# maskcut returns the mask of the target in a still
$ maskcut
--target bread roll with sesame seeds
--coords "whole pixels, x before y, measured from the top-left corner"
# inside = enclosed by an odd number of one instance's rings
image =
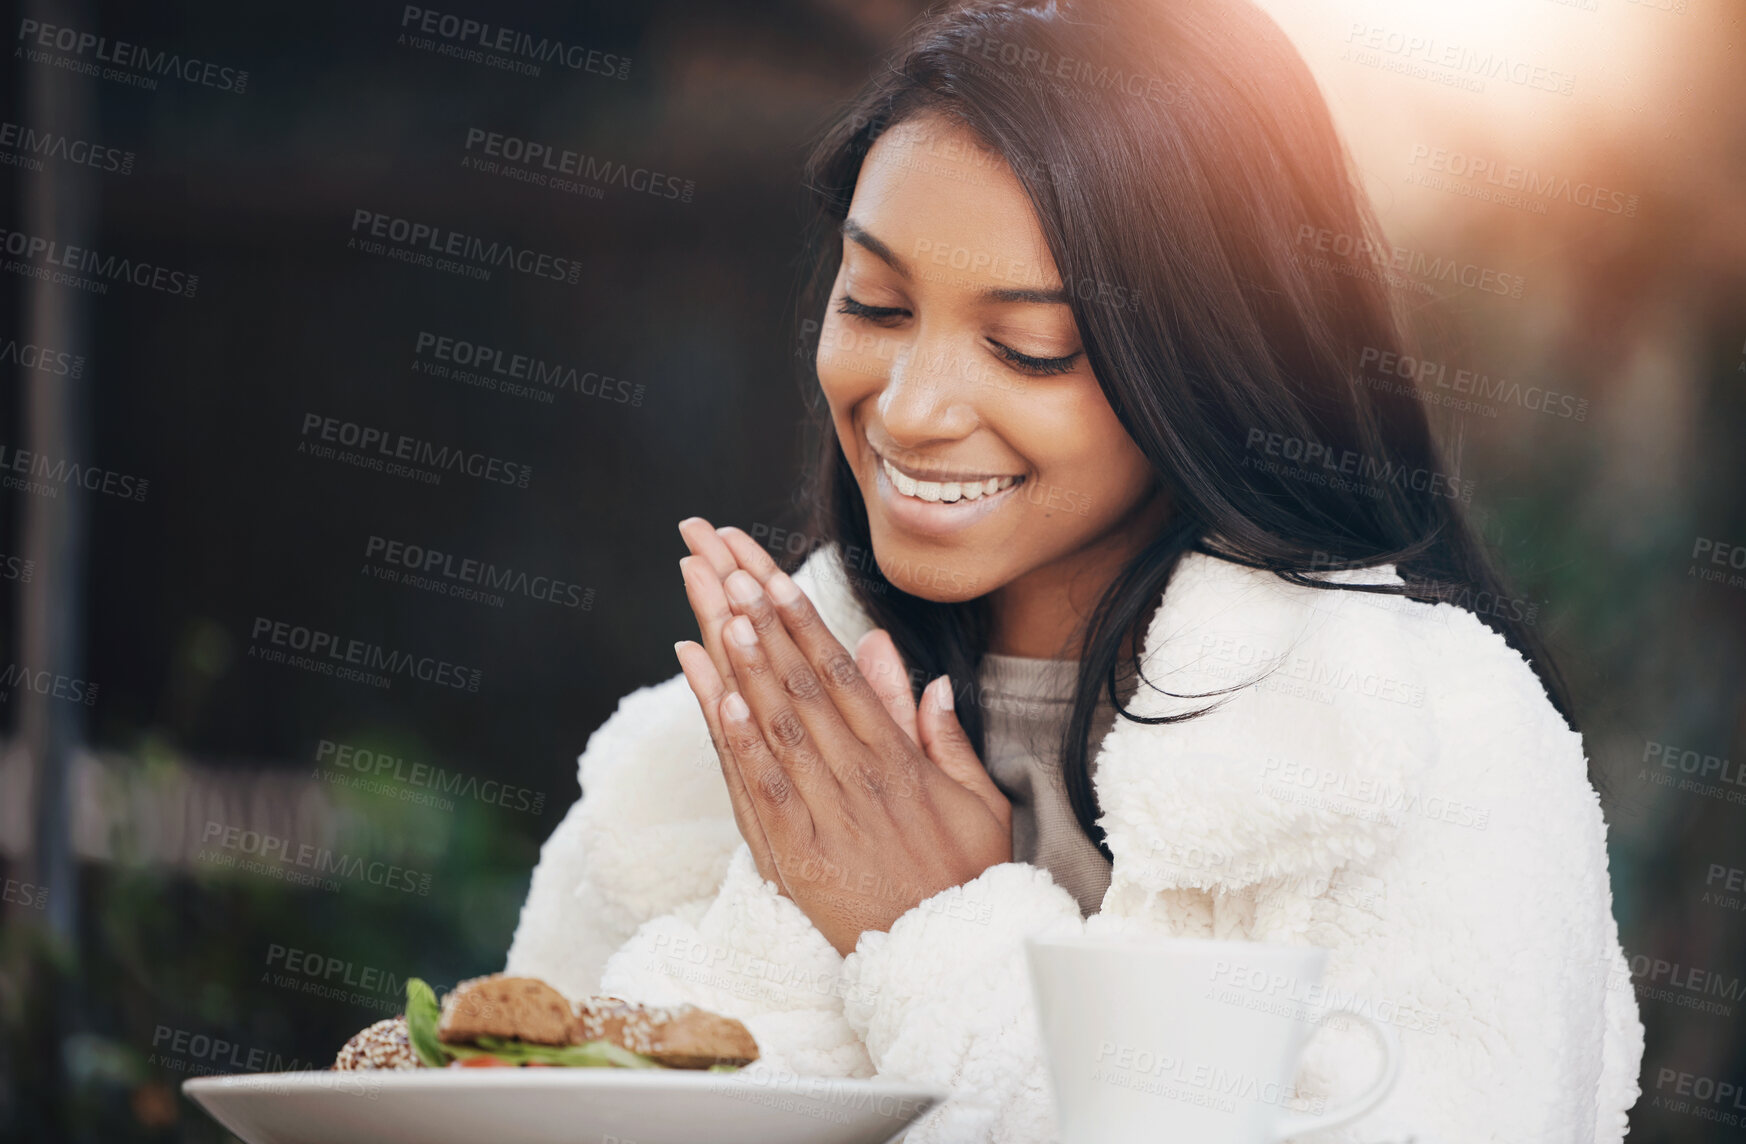
[[[631,1051],[646,1055],[665,1067],[681,1069],[702,1069],[717,1065],[744,1065],[756,1060],[760,1054],[754,1040],[742,1022],[691,1006],[649,1007],[613,998],[589,998],[580,1004],[573,1038],[576,1043],[605,1039]]]
[[[332,1067],[338,1071],[361,1070],[406,1070],[424,1067],[411,1046],[404,1015],[378,1021],[353,1036],[340,1050]]]
[[[715,1065],[738,1066],[757,1060],[760,1052],[752,1035],[740,1021],[689,1005],[647,1006],[612,997],[591,997],[576,1005],[540,979],[493,974],[460,982],[442,998],[437,1036],[444,1044],[463,1046],[483,1037],[560,1047],[604,1040],[670,1069],[705,1069]],[[334,1069],[407,1069],[425,1067],[410,1044],[405,1016],[379,1021],[350,1039],[335,1061]],[[471,1063],[489,1063],[470,1057]]]

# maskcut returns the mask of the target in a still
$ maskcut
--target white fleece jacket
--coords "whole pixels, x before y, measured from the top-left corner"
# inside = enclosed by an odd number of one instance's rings
[[[1144,641],[1148,678],[1171,695],[1142,685],[1132,707],[1147,715],[1197,710],[1216,700],[1176,698],[1229,690],[1210,713],[1179,724],[1150,726],[1119,719],[1098,752],[1095,782],[1115,867],[1101,911],[1087,920],[1043,869],[1009,862],[925,901],[841,958],[798,908],[760,878],[739,835],[700,713],[681,676],[631,694],[592,737],[579,761],[583,793],[545,844],[507,961],[507,971],[542,977],[573,997],[598,992],[654,1003],[688,1001],[744,1020],[764,1054],[756,1069],[805,1075],[900,1078],[952,1087],[957,1096],[909,1132],[911,1144],[1034,1144],[1053,1139],[1053,1113],[1022,948],[1025,934],[1113,933],[1211,937],[1327,947],[1327,997],[1351,999],[1398,1031],[1405,1061],[1394,1093],[1357,1124],[1303,1138],[1307,1142],[1586,1144],[1620,1141],[1637,1094],[1643,1032],[1612,912],[1604,824],[1579,737],[1560,719],[1525,660],[1467,610],[1388,597],[1293,586],[1270,574],[1191,554],[1171,581]],[[1302,1096],[1339,1098],[1374,1075],[1375,1040],[1351,1022],[1337,1022],[1311,1040],[1298,1081]],[[797,577],[848,646],[868,628],[829,551],[814,556]],[[1391,567],[1338,577],[1399,584]]]

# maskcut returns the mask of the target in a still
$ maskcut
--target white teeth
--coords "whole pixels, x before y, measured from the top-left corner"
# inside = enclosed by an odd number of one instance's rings
[[[882,465],[888,478],[901,495],[917,498],[932,503],[955,503],[961,500],[976,500],[1011,487],[1019,479],[1013,476],[995,477],[973,482],[940,482],[915,480],[894,467],[889,461],[881,458]]]

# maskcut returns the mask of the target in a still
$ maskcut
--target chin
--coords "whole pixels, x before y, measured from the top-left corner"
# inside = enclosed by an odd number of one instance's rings
[[[875,534],[873,545],[874,558],[884,578],[899,590],[909,595],[937,603],[959,603],[986,595],[994,586],[987,572],[978,567],[978,562],[964,559],[961,555],[930,547],[884,542]]]

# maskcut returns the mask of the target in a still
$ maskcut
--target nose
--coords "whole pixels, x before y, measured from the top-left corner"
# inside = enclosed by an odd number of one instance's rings
[[[972,356],[974,350],[942,338],[918,338],[892,366],[877,404],[885,431],[894,443],[905,448],[918,448],[934,442],[960,440],[972,434],[980,424]]]

